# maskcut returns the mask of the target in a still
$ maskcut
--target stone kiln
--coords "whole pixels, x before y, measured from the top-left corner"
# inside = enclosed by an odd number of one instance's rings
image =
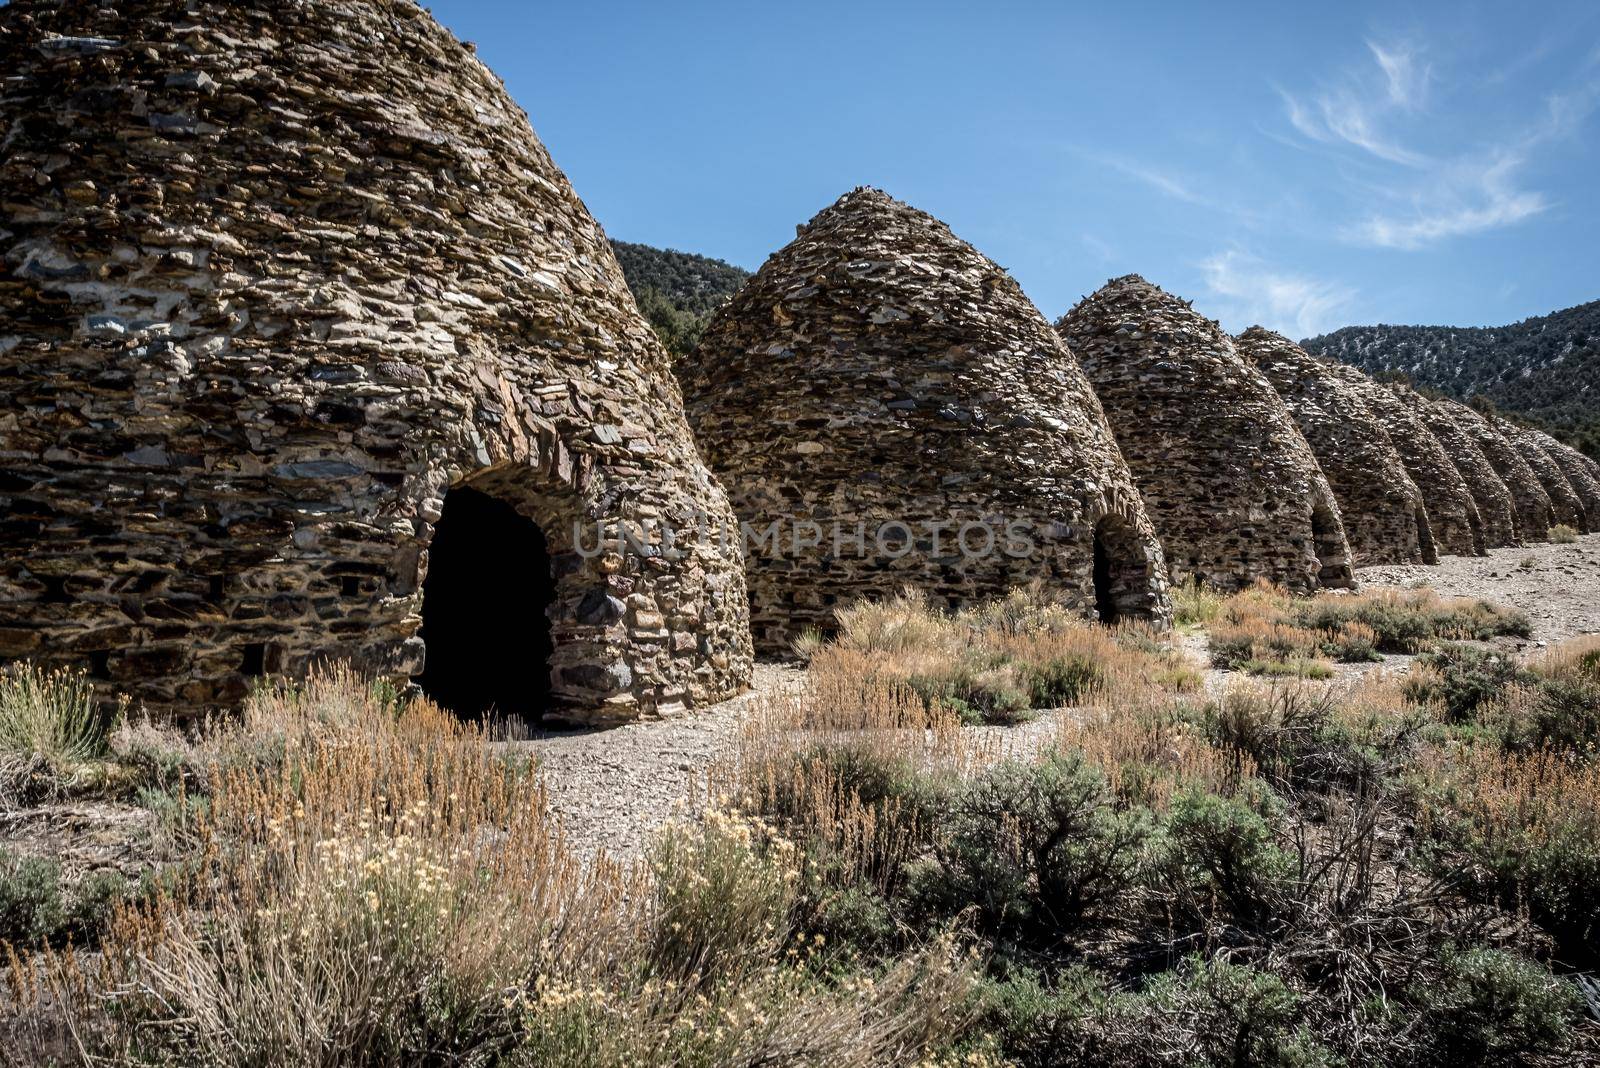
[[[1188,305],[1135,275],[1114,279],[1057,323],[1097,393],[1163,543],[1173,581],[1201,580],[1227,590],[1266,579],[1299,591],[1352,585],[1351,555],[1334,496],[1307,443],[1267,379],[1240,357],[1228,335]]]
[[[1485,457],[1505,484],[1511,496],[1516,515],[1519,538],[1525,542],[1546,540],[1548,531],[1554,522],[1554,509],[1549,495],[1522,454],[1481,415],[1469,407],[1454,400],[1441,398],[1433,402],[1453,419],[1477,444]]]
[[[1527,428],[1526,433],[1546,451],[1567,478],[1582,507],[1585,532],[1600,531],[1600,465],[1579,451],[1541,431]]]
[[[1284,336],[1257,326],[1235,338],[1238,353],[1264,373],[1284,402],[1315,455],[1332,488],[1357,564],[1437,563],[1438,556],[1423,498],[1379,419],[1371,413],[1362,397],[1343,382],[1325,362],[1314,358]]]
[[[951,607],[1032,582],[1086,615],[1167,623],[1170,610],[1160,546],[1093,394],[1064,345],[1010,277],[935,219],[871,188],[850,192],[799,229],[797,239],[773,255],[709,326],[696,352],[679,366],[690,418],[707,461],[726,483],[738,515],[757,536],[773,535],[746,555],[757,647],[780,651],[808,628],[831,630],[837,608],[859,598],[881,598],[911,584]]]
[[[598,723],[672,712],[740,689],[752,664],[740,558],[709,545],[584,554],[598,525],[732,519],[724,495],[697,458],[664,352],[635,308],[606,240],[494,75],[410,0],[260,4],[14,2],[0,10],[6,212],[0,309],[0,657],[87,664],[103,686],[177,715],[237,703],[257,675],[303,672],[317,658],[339,658],[396,680],[422,672],[425,646],[440,646],[424,678],[443,698],[537,713],[545,697],[568,716]]]
[[[1561,467],[1547,451],[1532,431],[1503,419],[1495,418],[1490,424],[1497,433],[1506,440],[1525,462],[1551,500],[1551,516],[1554,523],[1566,524],[1580,531],[1587,530],[1584,505],[1574,487]]]
[[[1394,383],[1387,386],[1393,396],[1417,415],[1437,440],[1468,486],[1480,515],[1484,544],[1488,549],[1518,544],[1520,536],[1515,506],[1509,489],[1485,456],[1476,439],[1458,424],[1452,412],[1404,385]]]
[[[1482,520],[1476,503],[1465,480],[1433,434],[1410,406],[1354,367],[1328,361],[1323,365],[1349,390],[1361,398],[1374,418],[1382,425],[1411,478],[1419,488],[1426,487],[1425,499],[1432,536],[1440,552],[1461,555],[1484,555],[1487,551]]]

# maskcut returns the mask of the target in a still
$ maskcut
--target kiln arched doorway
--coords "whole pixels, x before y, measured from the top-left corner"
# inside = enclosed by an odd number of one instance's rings
[[[1134,525],[1120,515],[1108,514],[1100,518],[1094,527],[1092,574],[1096,615],[1101,624],[1112,625],[1134,619],[1149,619],[1151,615],[1149,591],[1151,563]]]
[[[1423,563],[1429,565],[1435,565],[1439,563],[1439,554],[1432,535],[1430,520],[1424,505],[1419,504],[1415,510],[1415,520],[1417,527],[1419,543],[1419,549]]]
[[[541,527],[504,500],[466,485],[448,490],[429,550],[428,570],[423,586],[421,635],[425,648],[424,672],[415,679],[421,690],[443,707],[465,718],[481,719],[488,716],[536,720],[548,710],[550,702],[552,641],[547,611],[555,594],[549,549]]]
[[[1327,501],[1319,498],[1312,502],[1312,530],[1315,554],[1319,564],[1318,585],[1323,588],[1351,588],[1354,584],[1353,567],[1341,523],[1333,506]]]

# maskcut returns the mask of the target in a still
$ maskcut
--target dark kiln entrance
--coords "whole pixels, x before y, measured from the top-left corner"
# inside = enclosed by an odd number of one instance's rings
[[[538,719],[549,704],[551,637],[547,611],[554,594],[550,557],[541,528],[506,502],[466,486],[448,491],[432,543],[423,594],[421,635],[426,647],[425,669],[416,682],[438,704],[464,717],[479,718],[487,714]]]
[[[1149,618],[1148,606],[1143,594],[1148,584],[1150,564],[1136,530],[1125,518],[1107,514],[1094,527],[1092,576],[1097,617],[1102,624],[1111,625],[1128,620]]]

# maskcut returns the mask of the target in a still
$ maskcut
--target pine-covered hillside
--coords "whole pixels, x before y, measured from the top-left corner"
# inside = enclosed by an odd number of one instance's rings
[[[711,315],[736,292],[749,276],[749,272],[720,260],[673,250],[664,250],[641,244],[612,240],[612,245],[628,284],[644,314],[675,359],[694,347]]]
[[[1600,458],[1600,300],[1502,327],[1482,328],[1391,326],[1348,327],[1301,343],[1305,349],[1354,365],[1370,373],[1401,373],[1418,386],[1461,399],[1484,397],[1500,411],[1540,426]]]

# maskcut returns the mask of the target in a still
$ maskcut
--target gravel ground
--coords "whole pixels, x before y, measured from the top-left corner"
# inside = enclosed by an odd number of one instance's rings
[[[804,671],[791,664],[759,663],[747,693],[685,717],[634,723],[602,730],[551,731],[513,745],[534,754],[544,775],[551,812],[561,821],[568,844],[584,855],[603,852],[615,858],[637,858],[655,830],[696,792],[711,761],[731,743],[743,712],[762,696],[800,685]]]
[[[1442,595],[1478,597],[1527,612],[1532,621],[1535,644],[1553,643],[1581,634],[1600,632],[1600,534],[1588,534],[1569,544],[1542,543],[1524,547],[1493,549],[1487,557],[1445,557],[1437,568],[1419,565],[1378,566],[1356,569],[1357,580],[1366,587],[1428,584]]]

